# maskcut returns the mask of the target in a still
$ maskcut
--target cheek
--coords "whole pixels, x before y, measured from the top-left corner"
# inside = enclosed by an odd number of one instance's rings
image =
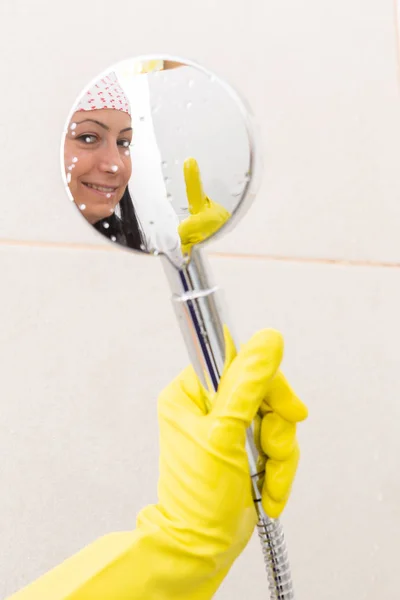
[[[74,181],[75,180],[91,171],[93,167],[93,161],[90,156],[87,156],[86,153],[78,152],[73,150],[64,154],[65,172],[68,180]]]
[[[124,162],[125,168],[124,172],[125,176],[125,183],[128,184],[132,174],[132,165],[130,156],[124,156]]]
[[[73,164],[72,160],[75,156],[74,151],[74,144],[68,137],[65,139],[64,148],[64,163],[65,171],[67,174],[70,170],[69,167]]]

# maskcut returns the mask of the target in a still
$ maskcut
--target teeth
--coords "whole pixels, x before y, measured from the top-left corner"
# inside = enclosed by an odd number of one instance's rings
[[[91,188],[105,193],[112,193],[114,192],[116,188],[110,187],[99,186],[92,184],[87,183],[86,185]]]

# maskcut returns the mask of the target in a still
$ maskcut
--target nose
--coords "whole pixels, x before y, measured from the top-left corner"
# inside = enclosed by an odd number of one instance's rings
[[[121,156],[119,148],[116,143],[107,143],[101,148],[98,166],[99,165],[100,171],[112,174],[116,174],[121,171],[124,167],[124,163]]]

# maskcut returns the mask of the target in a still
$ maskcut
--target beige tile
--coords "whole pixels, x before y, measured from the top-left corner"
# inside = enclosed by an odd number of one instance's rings
[[[400,253],[398,226],[400,219],[398,161],[400,138],[400,109],[397,53],[392,0],[384,1],[320,3],[316,1],[304,3],[266,3],[253,33],[259,52],[255,52],[246,78],[242,69],[237,83],[245,82],[244,91],[252,101],[259,121],[264,154],[264,179],[254,205],[238,228],[216,244],[215,248],[223,251],[270,254],[277,256],[303,256],[392,261],[399,261]]]
[[[231,55],[238,60],[247,43],[244,39],[238,44],[238,31],[243,26],[250,31],[256,16],[244,12],[245,0],[233,4],[228,0],[221,0],[218,10],[207,0],[197,12],[194,22],[192,11],[184,1],[174,0],[164,4],[154,0],[145,3],[131,0],[121,0],[117,10],[110,11],[110,3],[98,0],[95,12],[92,5],[71,0],[62,12],[49,0],[44,0],[34,5],[27,0],[23,0],[17,4],[7,4],[2,9],[0,44],[4,58],[3,77],[11,89],[0,98],[1,109],[6,116],[1,123],[1,136],[0,163],[5,166],[0,182],[0,194],[3,199],[0,226],[0,238],[96,243],[96,236],[80,222],[68,204],[61,181],[60,154],[61,134],[68,114],[77,95],[92,78],[115,62],[131,56],[152,52],[182,53],[222,72],[227,58],[219,53],[222,28],[225,42],[234,49]],[[129,25],[128,29],[121,31],[122,22]],[[92,27],[93,35],[88,29],[88,21]],[[190,24],[182,25],[187,18]]]
[[[0,238],[100,243],[98,238],[76,216],[65,198],[60,179],[59,144],[65,118],[76,95],[87,81],[115,60],[159,49],[193,56],[233,82],[250,101],[258,118],[265,155],[265,177],[256,204],[238,229],[215,246],[226,251],[283,255],[340,257],[399,261],[399,184],[397,159],[399,152],[399,107],[393,9],[393,0],[340,1],[330,5],[312,0],[305,3],[278,3],[237,1],[203,2],[195,17],[186,3],[178,0],[163,4],[153,0],[145,4],[124,0],[111,13],[107,2],[97,1],[95,15],[90,4],[71,0],[64,12],[48,0],[33,4],[26,0],[3,7],[1,41],[4,59],[4,78],[12,89],[1,97],[2,120],[0,160],[3,165],[0,187],[2,202]],[[110,37],[111,31],[119,31],[122,14],[130,33]],[[88,53],[88,19],[95,30]]]
[[[371,269],[288,264],[257,261],[213,261],[215,274],[229,297],[232,317],[242,340],[259,327],[272,325],[284,332],[286,341],[285,372],[300,396],[309,404],[310,420],[300,427],[302,460],[291,503],[283,518],[298,598],[317,599],[395,597],[397,559],[399,547],[400,519],[399,507],[400,492],[397,425],[400,413],[398,399],[400,382],[399,377],[398,341],[400,332],[397,315],[400,288],[397,269]],[[265,598],[267,582],[261,573],[258,544],[255,539],[238,562],[219,597],[244,597]]]
[[[0,488],[8,491],[0,495],[0,529],[3,541],[0,548],[0,597],[34,578],[106,531],[134,528],[137,510],[156,498],[157,460],[156,400],[158,393],[186,361],[165,283],[157,261],[151,257],[139,262],[129,255],[87,252],[30,250],[0,248],[0,269],[3,275],[1,300],[0,355],[2,387],[0,431]]]
[[[61,251],[1,247],[0,256],[2,277],[0,346],[2,392],[0,428],[0,487],[8,493],[0,495],[0,598],[28,582],[105,532],[134,527],[135,514],[143,504],[155,501],[158,451],[155,407],[158,392],[186,362],[186,355],[169,301],[169,293],[158,261],[119,253]],[[310,405],[310,420],[301,426],[302,463],[292,498],[284,519],[298,599],[396,598],[396,577],[400,517],[398,509],[400,497],[397,424],[399,416],[398,340],[399,328],[397,317],[400,294],[397,269],[372,269],[213,259],[214,279],[223,286],[235,333],[242,341],[260,327],[273,326],[283,331],[286,341],[285,372],[300,396]],[[217,598],[267,598],[267,583],[256,538],[234,567]]]

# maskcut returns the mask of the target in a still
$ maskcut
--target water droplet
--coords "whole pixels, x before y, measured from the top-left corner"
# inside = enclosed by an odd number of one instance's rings
[[[189,88],[193,87],[194,83],[194,81],[192,78],[190,81],[189,79],[188,86],[189,87],[191,87]]]
[[[159,111],[160,107],[160,105],[156,104],[151,107],[152,113],[157,113]]]
[[[103,225],[104,228],[107,229],[111,226],[110,225],[108,222],[104,222]]]
[[[139,119],[142,123],[145,119],[145,117],[144,116],[140,116]]]
[[[172,194],[171,193],[167,193],[166,197],[170,200],[172,199]]]
[[[111,239],[110,237],[111,241],[116,242],[116,237],[115,236],[111,236]]]
[[[106,196],[107,198],[111,198],[111,193],[107,193]]]
[[[145,244],[140,244],[140,249],[143,251],[147,250],[145,249],[147,248],[143,245]]]
[[[69,172],[70,171],[73,169],[74,165],[69,165],[68,168]]]
[[[79,204],[79,207],[81,210],[85,210],[86,209],[86,205],[85,204],[81,204],[80,206]]]
[[[77,157],[73,157],[72,162],[74,163],[78,162],[78,158]]]
[[[130,156],[130,150],[126,150],[125,153],[126,156]]]
[[[183,129],[182,126],[178,126],[177,128],[177,132],[180,133],[182,133]]]
[[[72,130],[73,130],[77,127],[77,123],[73,122],[75,123],[71,123],[70,128]]]
[[[66,177],[68,185],[71,181],[71,177],[72,179],[71,173],[68,173]]]
[[[74,136],[76,135],[76,132],[74,131],[72,131],[71,135]]]
[[[192,106],[192,102],[188,101],[190,102],[187,102],[186,107],[188,109],[190,109]]]
[[[149,221],[149,225],[154,225],[154,221],[150,220],[152,221]]]
[[[171,178],[167,176],[165,176],[164,179],[164,181],[167,185],[171,183]]]
[[[119,167],[117,165],[113,165],[112,167],[111,165],[111,171],[116,172],[118,171]]]
[[[179,159],[175,159],[174,162],[175,165],[179,165],[179,161],[180,163]]]
[[[167,168],[168,164],[167,161],[162,161],[161,166],[162,164],[162,168],[165,168],[163,169]]]

